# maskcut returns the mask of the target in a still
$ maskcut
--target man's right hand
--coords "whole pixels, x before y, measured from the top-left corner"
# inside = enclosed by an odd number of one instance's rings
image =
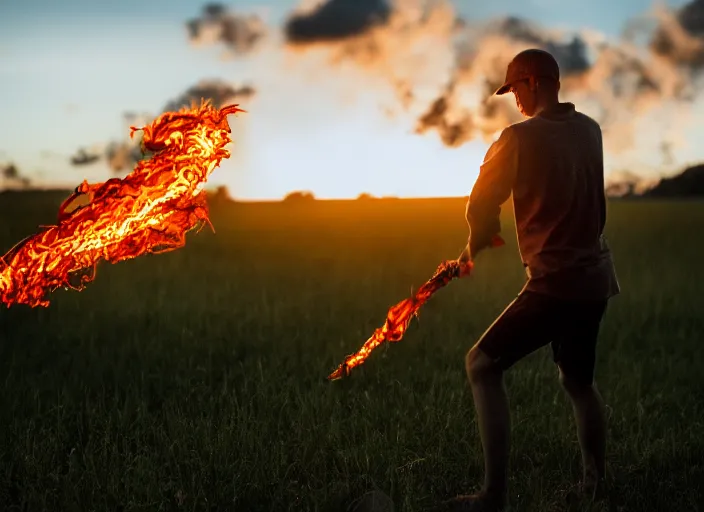
[[[470,240],[461,253],[457,260],[460,265],[460,277],[464,277],[470,273],[473,267],[473,260],[475,255],[483,249],[473,251],[471,240]],[[505,241],[497,234],[492,237],[486,247],[495,248],[505,245]]]
[[[468,246],[468,250],[471,256],[471,259],[474,259],[478,253],[488,248],[496,248],[505,245],[505,241],[503,239],[500,235],[496,234],[489,239],[483,240],[481,242],[470,239]]]
[[[463,277],[470,274],[473,265],[472,258],[469,246],[468,244],[464,249],[460,255],[457,260],[460,265],[460,273],[459,277]]]

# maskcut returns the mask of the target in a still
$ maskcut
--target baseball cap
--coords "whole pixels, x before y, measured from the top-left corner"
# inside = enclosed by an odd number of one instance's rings
[[[556,60],[549,52],[538,49],[527,49],[517,54],[508,65],[504,84],[494,94],[499,95],[506,94],[510,89],[512,84],[530,77],[546,77],[559,81],[559,67]]]

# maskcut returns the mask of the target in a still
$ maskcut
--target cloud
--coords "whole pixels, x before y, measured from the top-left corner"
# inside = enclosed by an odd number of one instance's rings
[[[189,107],[194,103],[200,103],[202,99],[209,100],[217,109],[228,104],[251,98],[255,95],[255,89],[250,85],[245,85],[236,87],[228,83],[216,80],[204,80],[184,91],[181,95],[174,99],[167,102],[162,111],[176,111],[184,107]]]
[[[450,109],[448,96],[452,95],[450,90],[450,94],[440,96],[433,102],[429,108],[418,120],[415,130],[417,134],[423,134],[430,130],[436,130],[440,136],[444,144],[451,147],[456,147],[461,145],[468,140],[473,129],[472,118],[468,113],[456,120],[451,120],[447,117]]]
[[[641,195],[655,187],[659,183],[659,178],[645,178],[629,171],[617,171],[610,174],[605,183],[605,191],[608,197],[625,197],[637,195]]]
[[[499,130],[520,119],[512,101],[505,98],[492,98],[492,93],[504,82],[506,66],[513,55],[527,48],[541,48],[551,52],[559,63],[562,76],[567,78],[581,75],[590,69],[586,42],[577,35],[565,41],[558,39],[559,34],[553,34],[526,20],[514,17],[506,17],[489,23],[482,27],[470,26],[459,20],[453,25],[462,27],[459,40],[452,49],[454,54],[446,85],[419,119],[416,130],[421,134],[430,129],[437,129],[446,145],[454,145],[480,137],[487,141],[491,140]],[[474,100],[463,98],[463,91],[474,91]],[[428,115],[432,112],[437,113],[439,105],[444,106],[442,116]],[[448,127],[453,135],[448,137]],[[465,110],[461,115],[458,110]],[[447,117],[455,117],[454,121]]]
[[[678,134],[687,133],[685,115],[702,96],[697,92],[704,68],[704,0],[694,0],[678,11],[664,8],[648,13],[650,23],[625,27],[644,36],[645,45],[628,38],[609,40],[601,34],[586,30],[559,30],[511,15],[486,21],[460,16],[449,0],[311,0],[290,12],[281,26],[267,26],[261,16],[241,14],[220,4],[207,4],[197,18],[187,22],[189,40],[196,45],[224,45],[234,57],[248,57],[269,40],[265,51],[279,54],[266,62],[284,64],[279,68],[263,67],[266,80],[291,73],[333,75],[339,72],[338,83],[368,98],[376,94],[384,111],[397,113],[416,133],[438,137],[447,147],[457,147],[477,139],[489,142],[507,125],[522,120],[511,95],[496,97],[491,95],[504,80],[507,64],[516,53],[528,48],[542,48],[554,54],[561,68],[561,93],[563,101],[571,101],[603,126],[606,149],[621,169],[625,160],[635,155],[656,152],[665,144],[681,148]],[[175,110],[207,96],[217,104],[251,97],[255,90],[212,80],[197,84],[165,104],[165,110]],[[133,141],[119,141],[105,145],[98,153],[117,171],[129,169],[141,155]],[[126,123],[145,124],[154,117],[133,113]],[[662,125],[677,127],[666,132]]]
[[[97,161],[101,158],[101,154],[87,151],[85,148],[80,148],[70,159],[72,165],[78,166],[83,165],[87,165]]]
[[[335,41],[363,34],[374,27],[386,24],[391,13],[391,7],[386,0],[328,0],[320,4],[314,9],[309,12],[293,14],[286,23],[284,29],[286,39],[289,43],[300,44]]]
[[[693,70],[700,71],[704,66],[704,0],[694,0],[676,12],[660,7],[656,12],[659,24],[651,41],[650,46],[654,53],[668,60],[675,65],[688,67]]]
[[[284,27],[286,45],[294,51],[309,50],[329,53],[328,65],[352,64],[373,81],[383,77],[396,94],[399,107],[416,113],[416,133],[437,132],[446,145],[456,147],[477,137],[491,140],[497,130],[520,119],[513,104],[503,99],[493,101],[488,97],[503,82],[506,64],[515,53],[529,47],[541,47],[554,54],[566,76],[580,74],[589,69],[588,44],[578,36],[566,40],[561,34],[549,31],[520,18],[508,17],[479,24],[458,16],[451,3],[445,1],[403,0],[388,1],[376,0],[328,0],[304,12],[291,15]],[[434,87],[438,92],[434,95],[427,93]]]
[[[14,163],[10,162],[11,163],[0,163],[0,182],[3,186],[3,188],[25,188],[29,186],[32,181],[24,175]]]
[[[210,3],[205,5],[199,17],[189,20],[186,24],[189,40],[196,45],[205,45],[221,43],[235,54],[241,55],[250,53],[256,50],[267,34],[265,23],[261,17],[255,14],[241,15],[230,11],[221,3]]]
[[[636,142],[638,122],[653,114],[655,108],[667,102],[679,104],[668,113],[676,118],[676,111],[695,99],[697,73],[701,65],[704,45],[704,0],[696,0],[677,12],[661,10],[655,16],[656,28],[646,49],[624,41],[606,43],[604,37],[585,31],[559,31],[513,16],[481,22],[460,17],[449,2],[441,0],[328,0],[291,15],[283,27],[287,48],[298,53],[304,50],[327,54],[326,64],[332,72],[336,66],[356,66],[368,88],[377,87],[382,80],[396,93],[397,105],[416,116],[415,131],[420,134],[436,132],[445,145],[456,147],[476,138],[491,141],[501,129],[522,119],[516,110],[512,98],[491,96],[503,81],[507,64],[516,53],[528,48],[542,48],[552,53],[560,65],[563,99],[575,102],[601,123],[605,131],[608,150],[615,153],[631,150]]]
[[[72,115],[78,113],[80,110],[80,106],[74,103],[68,103],[64,105],[64,110],[67,115]]]
[[[204,80],[192,86],[175,98],[166,102],[161,112],[176,111],[184,107],[189,107],[194,103],[199,104],[204,100],[210,101],[213,106],[217,108],[251,98],[255,95],[255,89],[250,85],[245,85],[238,87],[219,80]],[[107,162],[111,170],[116,173],[131,170],[137,162],[143,158],[139,138],[131,139],[126,136],[123,140],[115,141],[91,149],[81,148],[70,158],[73,166],[89,165],[99,161]],[[127,134],[129,126],[142,126],[148,124],[155,116],[146,113],[124,112],[123,119]]]

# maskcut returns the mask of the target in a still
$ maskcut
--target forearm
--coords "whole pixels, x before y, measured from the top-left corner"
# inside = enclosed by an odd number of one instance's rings
[[[469,229],[469,233],[468,242],[473,254],[491,245],[492,239],[500,233],[500,206],[493,203],[485,204],[480,201],[472,201],[470,197],[466,207],[466,218]]]

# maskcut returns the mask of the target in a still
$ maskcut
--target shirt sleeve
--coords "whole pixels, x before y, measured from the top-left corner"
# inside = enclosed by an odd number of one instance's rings
[[[500,217],[501,205],[510,197],[516,177],[518,165],[518,141],[513,129],[508,126],[502,133],[498,140],[491,145],[480,168],[479,175],[475,183],[466,206],[466,217],[470,232],[469,243],[472,254],[490,245],[492,237],[500,233]]]

